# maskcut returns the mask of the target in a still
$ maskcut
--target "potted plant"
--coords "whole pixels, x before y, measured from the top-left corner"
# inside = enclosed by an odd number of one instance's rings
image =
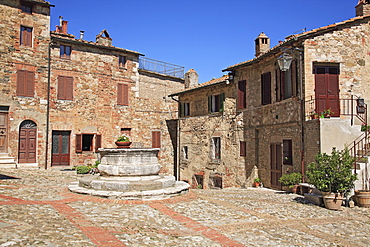
[[[297,193],[299,185],[298,184],[302,182],[302,177],[301,173],[287,173],[289,174],[285,174],[280,177],[279,182],[281,182],[283,186],[287,186],[291,192],[296,193]]]
[[[254,179],[254,187],[260,187],[261,181],[261,179],[257,177],[257,178]]]
[[[320,118],[330,118],[331,115],[335,113],[331,110],[331,108],[330,108],[326,110],[324,110],[324,111],[320,113]]]
[[[130,143],[130,138],[125,134],[121,135],[123,136],[118,137],[115,143],[117,146],[117,148],[130,148],[131,142]]]
[[[315,162],[313,162],[308,166],[307,175],[308,182],[315,186],[319,190],[323,193],[323,200],[326,208],[336,210],[340,209],[345,193],[349,192],[350,189],[354,187],[354,182],[357,178],[356,174],[352,174],[352,170],[354,158],[350,156],[348,149],[342,151],[338,151],[334,147],[330,156],[325,153],[318,153],[315,158]]]
[[[319,115],[314,111],[312,112],[311,113],[311,119],[318,119],[319,117]]]

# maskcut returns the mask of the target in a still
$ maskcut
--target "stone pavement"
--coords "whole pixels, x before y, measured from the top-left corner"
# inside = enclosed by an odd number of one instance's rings
[[[114,200],[71,193],[67,188],[70,182],[76,181],[82,175],[76,175],[74,171],[62,171],[58,169],[0,169],[0,246],[153,246],[370,246],[370,209],[362,208],[344,208],[340,211],[333,211],[308,203],[299,195],[281,193],[273,190],[252,188],[242,189],[207,190],[192,190],[186,195],[159,201],[134,201]]]

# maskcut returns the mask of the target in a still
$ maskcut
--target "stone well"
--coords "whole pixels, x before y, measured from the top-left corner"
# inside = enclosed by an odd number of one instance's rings
[[[188,191],[189,184],[181,181],[176,181],[174,176],[159,175],[161,166],[158,162],[158,148],[138,149],[110,149],[100,148],[101,163],[98,167],[100,175],[89,175],[70,185],[69,188],[73,192],[116,199],[137,200],[146,200],[165,199]]]

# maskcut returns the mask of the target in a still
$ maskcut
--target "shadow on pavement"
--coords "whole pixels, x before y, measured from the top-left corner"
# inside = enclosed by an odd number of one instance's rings
[[[20,179],[20,178],[9,176],[2,174],[0,174],[0,180],[11,179]]]

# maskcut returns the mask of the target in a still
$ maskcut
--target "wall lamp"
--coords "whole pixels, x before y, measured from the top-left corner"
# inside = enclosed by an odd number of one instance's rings
[[[277,60],[279,67],[281,71],[287,71],[289,69],[293,59],[290,55],[284,52]]]

